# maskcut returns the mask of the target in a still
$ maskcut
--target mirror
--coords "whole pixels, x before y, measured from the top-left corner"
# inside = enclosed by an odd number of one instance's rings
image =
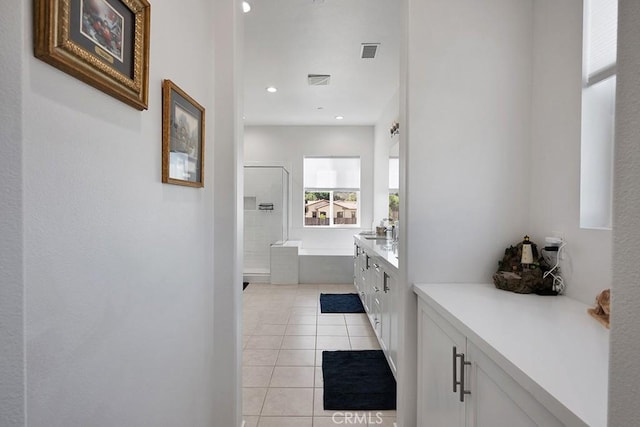
[[[390,221],[395,222],[399,220],[399,183],[400,179],[399,160],[399,140],[392,143],[389,152],[389,187],[388,185],[389,193],[389,217]]]

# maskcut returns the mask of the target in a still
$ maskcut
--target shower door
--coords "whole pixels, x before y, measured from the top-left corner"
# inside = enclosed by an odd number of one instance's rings
[[[270,246],[277,242],[283,242],[288,239],[289,205],[288,199],[289,191],[289,173],[284,167],[274,166],[244,166],[244,276],[256,281],[262,279],[268,281],[270,270]]]

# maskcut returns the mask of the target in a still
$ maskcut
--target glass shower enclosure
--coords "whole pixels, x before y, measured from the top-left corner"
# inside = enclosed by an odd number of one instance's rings
[[[278,242],[284,242],[288,239],[289,217],[289,172],[282,166],[244,166],[244,267],[243,271],[244,281],[258,283],[268,283],[270,278],[270,246]]]

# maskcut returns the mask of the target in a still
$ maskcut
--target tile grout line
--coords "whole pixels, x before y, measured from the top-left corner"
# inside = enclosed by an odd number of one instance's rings
[[[267,385],[267,394],[272,388],[272,382],[275,376],[275,369],[279,367],[303,367],[306,365],[295,365],[297,364],[279,366],[278,362],[283,350],[305,350],[305,348],[298,348],[285,349],[286,329],[290,324],[289,323],[294,315],[292,313],[297,308],[302,310],[295,314],[300,316],[312,314],[305,312],[304,308],[310,308],[304,299],[311,296],[307,293],[297,295],[296,290],[292,290],[295,296],[294,298],[301,297],[299,303],[304,305],[295,306],[294,303],[286,306],[289,311],[286,319],[285,330],[283,334],[273,336],[281,336],[282,338],[276,350],[276,360],[272,366],[272,370]],[[310,419],[313,426],[316,426],[318,417],[322,418],[325,414],[319,414],[316,418],[316,403],[315,398],[317,389],[319,385],[316,374],[316,370],[322,366],[315,366],[319,360],[318,353],[325,349],[319,349],[318,340],[319,339],[318,330],[322,316],[319,305],[319,296],[321,292],[319,288],[315,293],[316,298],[314,326],[315,326],[313,357],[313,361],[310,372],[313,375],[312,380],[312,390],[314,398],[311,403],[311,412]],[[350,331],[346,316],[343,315],[341,325],[344,325],[346,336],[348,340],[348,348],[352,350],[353,344],[352,339],[358,334],[362,333],[358,331],[355,336]],[[262,403],[260,414],[256,417],[259,423],[270,417],[263,414],[266,404],[266,394],[265,399]],[[298,417],[305,417],[302,415],[281,415],[277,417],[287,418]],[[250,333],[248,338],[263,336],[272,336],[270,335],[256,335]],[[287,297],[291,294],[283,293],[281,297]],[[256,304],[255,308],[259,310],[261,305]],[[296,387],[283,387],[286,388],[298,388]],[[301,287],[297,287],[298,291]]]
[[[314,387],[313,387],[311,411],[312,427],[314,423],[315,408],[316,386],[316,372],[318,353],[318,332],[320,309],[321,311],[320,302],[320,297],[321,293],[319,291],[316,296],[317,302],[317,306],[315,318],[316,320],[315,324],[316,328],[315,337],[314,356],[313,383]],[[322,370],[321,366],[319,370]]]

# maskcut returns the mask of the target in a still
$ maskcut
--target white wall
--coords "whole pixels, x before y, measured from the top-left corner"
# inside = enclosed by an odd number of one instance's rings
[[[371,229],[373,204],[373,144],[374,138],[373,127],[365,126],[246,126],[244,135],[245,162],[271,162],[288,165],[291,179],[291,205],[290,220],[291,228],[289,234],[289,240],[301,240],[303,248],[351,248],[353,244],[353,235],[364,229]],[[304,198],[303,189],[303,156],[361,156],[361,228],[319,228],[303,227]]]
[[[580,170],[582,47],[582,0],[557,1],[551,0],[536,0],[534,9],[533,92],[531,161],[532,169],[531,192],[531,226],[529,232],[535,241],[543,245],[545,236],[550,236],[555,231],[561,232],[567,241],[565,261],[561,265],[561,271],[567,285],[566,295],[591,305],[600,291],[611,286],[611,231],[580,229]]]
[[[0,425],[8,427],[22,426],[25,422],[24,357],[24,341],[23,324],[24,320],[23,245],[23,216],[22,135],[22,105],[21,94],[23,65],[21,59],[23,48],[23,32],[20,24],[23,14],[20,0],[0,2],[0,96],[0,176],[0,351]]]
[[[214,40],[213,51],[215,63],[215,132],[214,136],[215,198],[214,229],[215,234],[214,261],[215,268],[214,277],[214,355],[211,367],[214,375],[214,395],[208,405],[213,422],[208,422],[215,427],[238,427],[242,425],[241,370],[242,315],[243,191],[242,82],[243,70],[242,51],[243,23],[240,0],[214,0],[214,15],[209,24],[214,26]],[[211,45],[202,51],[211,53]],[[196,30],[186,34],[199,34]]]
[[[399,120],[399,92],[396,92],[393,97],[389,100],[375,126],[374,133],[374,204],[373,217],[376,224],[380,219],[388,217],[388,201],[389,187],[388,183],[389,167],[389,160],[391,146],[399,141],[398,137],[391,138],[390,131],[392,123]]]
[[[213,179],[214,89],[212,7],[207,0],[189,0],[180,3],[156,2],[152,3],[149,111],[140,112],[32,57],[32,2],[9,2],[23,13],[21,19],[7,22],[10,28],[19,30],[24,38],[19,54],[7,64],[10,71],[22,62],[24,79],[21,86],[24,211],[24,273],[28,419],[31,426],[191,425],[207,426],[216,425],[212,404],[215,387],[233,393],[231,380],[213,382],[213,347],[229,348],[229,342],[214,347],[213,321],[214,287],[232,286],[214,281]],[[204,190],[168,185],[160,183],[161,135],[161,79],[170,78],[207,108],[208,129]],[[13,118],[3,118],[2,127]]]
[[[401,164],[406,166],[406,176],[401,197],[401,217],[400,267],[408,285],[423,282],[489,282],[504,248],[520,239],[529,222],[530,167],[529,162],[531,99],[533,25],[531,0],[490,0],[479,2],[472,0],[408,0],[406,13],[408,48],[402,70],[401,113],[406,110],[401,127]],[[407,285],[400,310],[404,313],[399,366],[399,426],[415,426],[416,326],[415,296]]]
[[[638,73],[640,66],[640,3],[636,0],[619,0],[618,60],[614,200],[614,274],[612,296],[613,300],[612,307],[610,351],[609,408],[609,427],[640,425],[640,391],[637,386],[640,375],[639,365],[633,356],[640,352],[640,282],[640,265],[637,258],[640,253],[640,146],[637,142],[640,138],[640,77]]]
[[[430,0],[414,3],[410,10],[409,71],[409,124],[407,146],[407,214],[410,237],[408,252],[409,279],[414,282],[451,282],[490,281],[505,247],[521,239],[529,220],[529,161],[531,92],[532,0],[489,0],[481,3],[471,0]]]

